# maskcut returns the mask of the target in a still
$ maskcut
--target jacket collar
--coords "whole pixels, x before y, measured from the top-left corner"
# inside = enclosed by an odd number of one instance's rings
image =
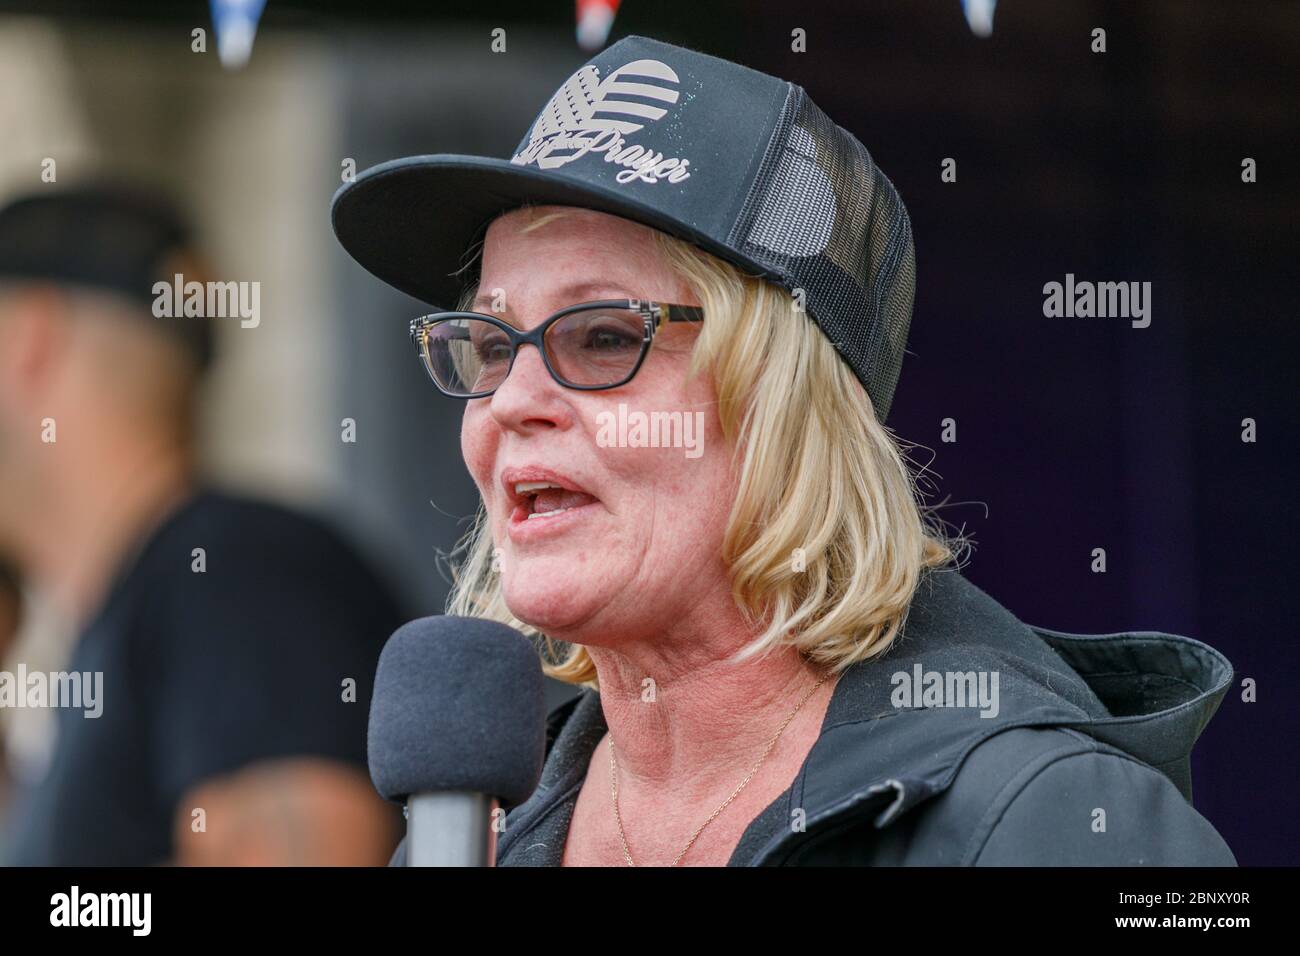
[[[1231,667],[1222,655],[1196,640],[1155,632],[1077,635],[1026,625],[955,570],[929,571],[922,578],[900,637],[883,657],[846,668],[836,687],[819,736],[793,785],[792,802],[806,811],[806,830],[833,820],[868,813],[879,829],[950,786],[968,752],[993,735],[1018,726],[1070,727],[1127,752],[1165,773],[1190,801],[1190,753],[1194,742],[1217,708],[1231,679]],[[606,729],[597,693],[588,691],[554,711],[548,722],[548,754],[540,785],[529,800],[515,809],[500,850],[502,854],[581,782],[592,753]],[[969,707],[897,706],[899,688],[927,674],[969,674],[997,674],[997,715]],[[758,853],[758,862],[777,853],[800,835],[785,829]]]

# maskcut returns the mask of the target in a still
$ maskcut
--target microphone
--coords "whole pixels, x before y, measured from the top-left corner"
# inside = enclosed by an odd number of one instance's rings
[[[496,829],[490,823],[501,802],[514,806],[527,800],[539,782],[545,753],[545,718],[544,684],[538,652],[530,641],[511,627],[484,619],[435,615],[409,622],[392,634],[380,656],[373,691],[367,736],[369,769],[376,790],[387,799],[407,804],[406,861],[407,866],[490,866],[495,864]]]

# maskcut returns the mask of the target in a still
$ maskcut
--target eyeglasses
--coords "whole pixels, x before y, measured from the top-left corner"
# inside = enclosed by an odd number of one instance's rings
[[[585,302],[560,310],[526,333],[495,317],[473,312],[440,312],[413,319],[409,331],[429,376],[441,392],[455,398],[469,399],[489,396],[506,380],[521,344],[537,346],[553,379],[562,386],[582,390],[605,390],[625,384],[638,372],[663,322],[703,321],[702,308],[625,299]]]

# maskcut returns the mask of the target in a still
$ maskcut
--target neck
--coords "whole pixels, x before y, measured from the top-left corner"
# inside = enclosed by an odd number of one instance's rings
[[[55,603],[80,622],[89,618],[104,600],[115,573],[154,528],[191,492],[190,455],[173,440],[151,441],[127,434],[128,430],[96,432],[96,446],[84,448],[85,460],[64,464],[51,479],[52,495],[30,537],[33,576]]]
[[[834,678],[816,686],[826,672],[807,663],[794,648],[783,647],[766,656],[738,663],[727,659],[755,636],[738,621],[720,634],[715,626],[702,633],[678,626],[672,635],[657,638],[653,647],[587,647],[598,672],[602,708],[617,755],[620,786],[630,791],[672,791],[687,799],[734,787],[753,766],[794,708],[812,692],[781,736],[778,746],[799,735],[816,737],[833,689]],[[674,656],[673,647],[689,648],[687,656]]]

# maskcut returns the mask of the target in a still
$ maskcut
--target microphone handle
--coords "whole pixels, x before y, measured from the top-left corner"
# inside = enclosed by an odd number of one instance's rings
[[[496,833],[492,825],[494,812],[499,806],[497,799],[481,793],[450,791],[412,794],[407,803],[407,867],[489,867],[495,865]]]

